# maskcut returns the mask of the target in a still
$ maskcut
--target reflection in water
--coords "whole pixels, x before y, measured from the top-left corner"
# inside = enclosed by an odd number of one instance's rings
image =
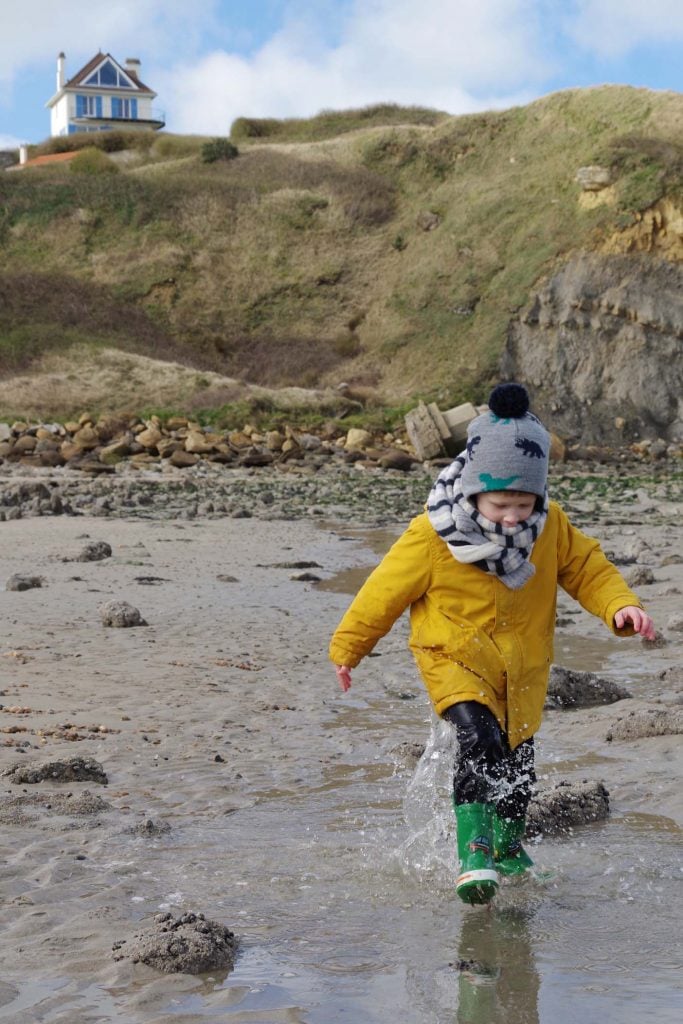
[[[455,965],[459,972],[457,1024],[539,1024],[538,1006],[539,980],[528,925],[529,912],[518,908],[489,908],[483,911],[469,911],[464,914],[458,950],[458,960]]]

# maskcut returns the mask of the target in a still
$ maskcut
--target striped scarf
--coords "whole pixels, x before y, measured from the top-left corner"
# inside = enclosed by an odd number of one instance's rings
[[[492,522],[479,513],[476,506],[464,497],[460,484],[460,477],[466,461],[465,451],[440,473],[429,495],[427,509],[430,521],[437,534],[446,542],[452,555],[458,562],[472,564],[486,572],[495,575],[510,589],[520,589],[535,573],[535,568],[529,561],[534,543],[545,526],[548,510],[547,487],[543,497],[541,510],[535,509],[528,519],[509,528]]]

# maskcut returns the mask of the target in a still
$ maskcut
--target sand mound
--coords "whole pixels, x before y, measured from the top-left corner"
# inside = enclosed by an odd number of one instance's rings
[[[185,973],[195,975],[206,971],[223,968],[233,968],[238,943],[234,933],[220,923],[206,919],[203,914],[186,913],[175,919],[171,913],[157,914],[149,928],[135,936],[130,942],[122,941],[113,946],[116,961],[127,957],[135,963],[143,963],[165,973]]]

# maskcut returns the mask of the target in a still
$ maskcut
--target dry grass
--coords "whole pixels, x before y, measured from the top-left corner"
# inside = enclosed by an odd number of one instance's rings
[[[0,419],[38,421],[54,418],[65,420],[88,409],[91,413],[109,412],[114,415],[138,412],[143,408],[195,413],[228,405],[285,412],[339,406],[339,396],[325,391],[291,387],[272,389],[251,384],[208,371],[198,372],[180,364],[156,360],[111,348],[77,344],[65,349],[44,354],[31,368],[31,373],[0,380]]]
[[[388,402],[423,396],[447,404],[483,396],[496,368],[510,318],[525,305],[537,284],[577,248],[598,248],[657,195],[680,196],[683,99],[677,94],[608,87],[559,93],[520,109],[376,128],[350,116],[340,137],[329,141],[240,144],[240,157],[227,163],[201,164],[199,138],[171,145],[163,163],[151,149],[148,163],[103,180],[53,169],[0,176],[0,245],[15,278],[25,276],[31,287],[4,286],[6,307],[0,307],[0,360],[7,371],[80,338],[234,377],[268,383],[375,385]],[[614,203],[585,208],[573,176],[579,166],[603,160],[615,167]],[[425,231],[425,213],[437,226]]]

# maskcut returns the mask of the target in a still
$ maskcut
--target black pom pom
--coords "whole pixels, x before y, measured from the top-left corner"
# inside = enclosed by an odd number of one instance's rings
[[[523,416],[529,411],[529,397],[527,391],[522,385],[515,383],[507,383],[496,386],[490,394],[488,404],[491,411],[500,418],[518,418]]]

